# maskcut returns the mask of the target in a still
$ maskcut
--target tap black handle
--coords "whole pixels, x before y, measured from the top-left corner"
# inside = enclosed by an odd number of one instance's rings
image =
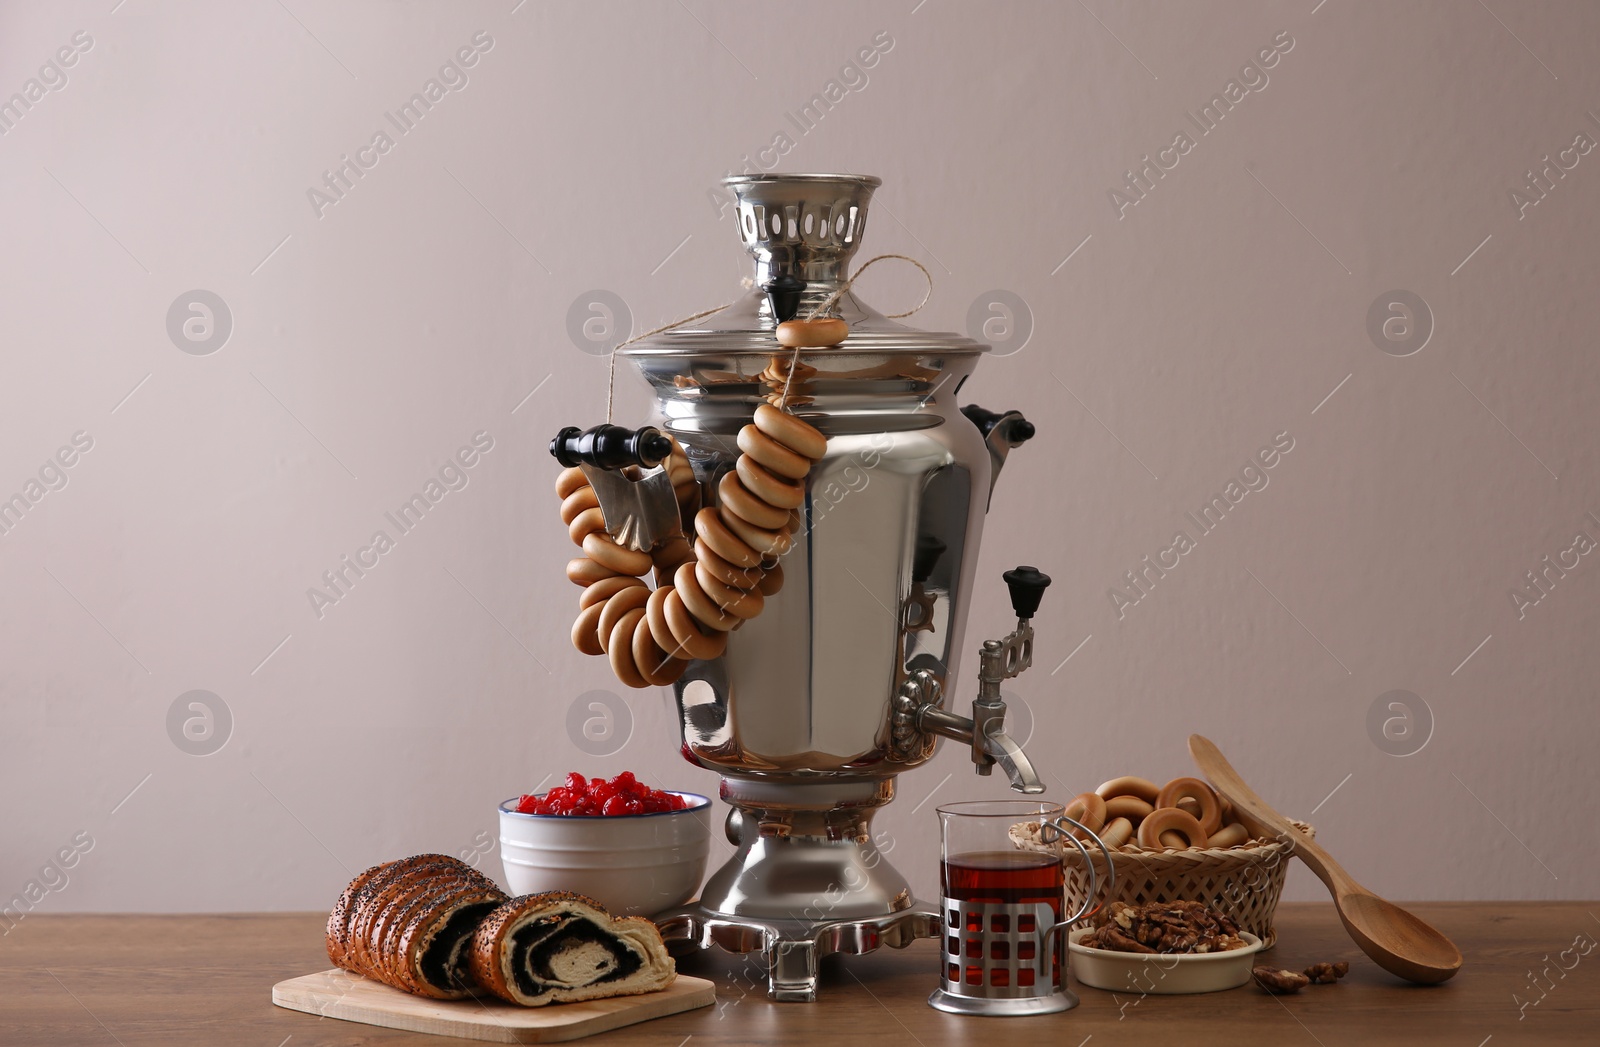
[[[1050,577],[1040,572],[1035,567],[1023,565],[1003,573],[1003,578],[1008,586],[1013,607],[1019,619],[1030,619],[1036,612],[1041,601],[1044,591],[1051,583]]]
[[[1001,435],[1012,446],[1016,446],[1036,436],[1036,426],[1017,412],[995,412],[989,411],[975,404],[969,404],[962,407],[961,411],[975,424],[987,439],[997,425],[1005,423]]]
[[[550,452],[563,466],[571,467],[583,464],[614,471],[631,465],[643,468],[653,468],[665,461],[672,451],[672,444],[669,438],[657,428],[648,426],[635,430],[613,424],[602,424],[585,431],[573,426],[563,428],[550,442]]]

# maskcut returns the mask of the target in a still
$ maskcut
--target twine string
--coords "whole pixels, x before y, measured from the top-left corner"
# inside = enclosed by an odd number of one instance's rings
[[[606,423],[612,422],[617,351],[630,344],[725,310],[732,307],[737,302],[730,302],[725,305],[702,311],[647,331],[619,343],[610,354],[606,409]]]
[[[796,346],[791,356],[788,370],[783,387],[776,406],[779,410],[791,413],[789,405],[789,396],[794,377],[795,371],[799,364],[800,347]]]
[[[897,319],[910,316],[924,308],[930,300],[934,284],[930,271],[916,259],[902,254],[888,253],[875,256],[865,262],[835,290],[809,311],[804,319],[813,320],[826,311],[833,308],[868,268],[880,261],[890,259],[903,260],[915,266],[924,276],[927,284],[923,297],[916,306],[904,312],[885,314],[886,318]],[[606,422],[611,423],[613,414],[617,351],[630,344],[715,314],[732,307],[737,302],[730,302],[725,305],[702,311],[655,328],[621,342],[610,353],[606,409]],[[795,371],[799,364],[801,347],[796,346],[791,356],[788,371],[777,406],[781,410],[789,411],[788,401]]]
[[[900,254],[887,253],[875,256],[864,263],[838,288],[809,311],[805,319],[812,320],[834,307],[860,277],[873,265],[882,260],[897,259],[911,263],[924,275],[927,284],[923,298],[911,309],[900,313],[884,314],[888,318],[898,319],[912,315],[924,307],[930,299],[933,287],[933,279],[930,272],[916,259]],[[796,346],[790,360],[789,369],[778,405],[782,410],[788,410],[788,399],[796,370],[799,365],[801,348]]]
[[[887,253],[875,256],[864,263],[836,290],[828,296],[808,313],[805,319],[815,319],[827,310],[832,308],[860,277],[873,265],[882,260],[893,259],[903,260],[915,266],[924,276],[927,284],[923,298],[915,307],[904,312],[885,314],[886,318],[897,319],[907,317],[921,310],[930,300],[933,287],[933,279],[928,269],[915,259],[902,254]]]

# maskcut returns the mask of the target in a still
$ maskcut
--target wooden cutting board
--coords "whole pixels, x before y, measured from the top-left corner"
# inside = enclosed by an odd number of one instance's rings
[[[648,994],[526,1008],[491,997],[451,1001],[418,997],[337,968],[280,982],[273,987],[272,1000],[278,1006],[327,1017],[410,1031],[505,1043],[548,1043],[577,1039],[642,1021],[710,1005],[716,1000],[713,982],[680,974],[668,989]]]

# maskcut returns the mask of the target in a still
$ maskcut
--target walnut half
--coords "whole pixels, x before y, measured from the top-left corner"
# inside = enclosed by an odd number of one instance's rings
[[[1333,963],[1323,962],[1314,964],[1304,969],[1304,974],[1312,984],[1332,984],[1348,973],[1349,967],[1348,962],[1341,961]]]
[[[1262,989],[1271,994],[1289,994],[1296,993],[1312,981],[1307,975],[1291,971],[1265,966],[1256,966],[1252,971],[1255,980]]]

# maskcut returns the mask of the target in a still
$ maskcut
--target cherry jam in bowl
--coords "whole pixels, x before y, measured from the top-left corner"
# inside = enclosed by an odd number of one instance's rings
[[[545,794],[514,797],[499,805],[500,844],[506,884],[514,895],[561,890],[577,892],[596,899],[613,914],[649,916],[686,903],[695,896],[704,878],[709,854],[711,799],[700,794],[645,788],[626,772],[612,779],[585,779],[575,773]]]

